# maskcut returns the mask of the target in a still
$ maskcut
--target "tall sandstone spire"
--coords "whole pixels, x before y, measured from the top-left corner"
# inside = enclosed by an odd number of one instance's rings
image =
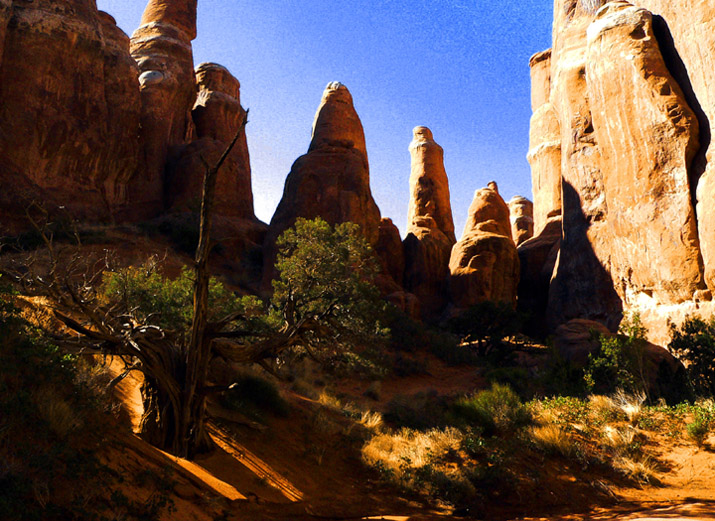
[[[420,302],[423,315],[427,318],[434,317],[442,311],[448,302],[448,284],[450,251],[456,242],[450,199],[449,184],[444,165],[444,150],[434,140],[431,130],[423,126],[418,126],[413,130],[414,138],[410,145],[411,161],[410,191],[411,196],[408,214],[407,235],[403,243],[405,255],[405,289],[416,295]]]
[[[282,198],[272,219],[264,246],[264,268],[263,287],[266,292],[275,273],[274,266],[277,252],[275,244],[277,238],[300,217],[311,219],[319,216],[332,224],[351,222],[358,224],[367,241],[374,246],[378,243],[381,216],[370,190],[369,168],[363,128],[354,106],[352,96],[346,86],[334,81],[326,87],[314,121],[312,139],[308,152],[295,161],[287,178]]]
[[[140,72],[139,81],[141,86],[142,126],[141,140],[144,148],[143,161],[145,175],[131,186],[131,195],[135,203],[134,211],[150,215],[159,211],[163,205],[163,194],[164,170],[171,148],[188,142],[193,132],[190,112],[196,97],[196,85],[191,41],[196,37],[197,0],[150,0],[146,8],[139,27],[131,37],[131,52],[138,65]]]

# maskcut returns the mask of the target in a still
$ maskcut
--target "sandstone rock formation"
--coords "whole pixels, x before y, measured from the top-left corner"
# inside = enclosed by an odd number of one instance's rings
[[[140,75],[142,116],[141,121],[141,140],[143,147],[143,176],[130,186],[133,211],[151,215],[163,207],[163,194],[164,170],[171,148],[182,145],[189,141],[193,131],[190,113],[196,97],[196,85],[191,42],[196,36],[196,10],[197,0],[150,0],[142,18],[141,25],[133,34],[131,40],[131,54],[138,64]]]
[[[529,317],[525,327],[525,332],[535,337],[546,337],[549,333],[546,321],[546,314],[550,285],[558,257],[562,235],[562,226],[561,215],[549,219],[540,234],[526,241],[517,247],[520,264],[520,279],[518,287],[518,309],[523,312]]]
[[[99,218],[128,202],[122,187],[136,170],[139,152],[139,98],[136,67],[128,55],[128,40],[109,16],[98,12],[94,1],[38,0],[33,3],[0,1],[0,48],[0,94],[4,102],[0,105],[0,158],[2,162],[3,200],[7,198],[10,205],[24,206],[31,199],[41,199],[47,207],[64,205],[79,217]],[[10,220],[18,213],[8,209]]]
[[[585,367],[589,361],[589,355],[597,354],[600,348],[599,337],[609,337],[614,335],[601,323],[582,319],[574,319],[556,328],[554,339],[554,347],[562,358],[577,367]],[[682,395],[683,389],[673,388],[678,385],[678,376],[685,382],[683,373],[684,367],[675,357],[662,347],[645,341],[642,346],[643,352],[641,376],[648,389],[659,395]],[[662,378],[663,375],[670,375],[670,378]]]
[[[292,226],[297,218],[302,217],[311,219],[320,216],[331,224],[350,222],[358,224],[369,243],[374,246],[378,243],[381,215],[370,191],[368,158],[365,149],[365,140],[362,125],[354,107],[351,94],[344,85],[336,82],[328,84],[314,122],[313,137],[308,153],[295,161],[286,181],[283,196],[272,219],[264,247],[264,268],[263,287],[267,290],[274,275],[274,265],[276,254],[275,242],[282,232]]]
[[[196,68],[196,80],[199,91],[192,113],[196,140],[182,148],[168,168],[166,184],[167,209],[196,209],[201,197],[205,167],[203,159],[212,165],[216,163],[237,132],[246,114],[240,103],[240,83],[225,67],[211,63],[203,63]],[[246,133],[243,132],[220,171],[217,180],[215,210],[218,215],[248,219],[255,219],[251,183],[251,171]]]
[[[638,311],[654,323],[665,320],[665,314],[682,315],[682,309],[711,309],[712,274],[715,270],[715,209],[709,202],[714,192],[711,135],[715,112],[715,90],[711,65],[715,23],[712,6],[700,1],[637,0],[633,2],[594,0],[556,0],[553,50],[532,57],[533,111],[529,158],[534,186],[536,235],[556,207],[552,180],[560,179],[563,237],[549,292],[549,320],[552,328],[573,318],[595,319],[615,330],[623,309]],[[656,341],[667,342],[667,335],[657,333]]]
[[[550,101],[551,85],[551,49],[532,56],[530,62],[532,85],[532,107],[533,113],[530,124],[530,149],[527,157],[531,166],[534,203],[533,217],[534,221],[534,234],[538,235],[550,217],[561,214],[561,131],[558,117]]]
[[[431,131],[426,127],[419,126],[414,129],[414,138],[410,145],[411,161],[410,192],[411,196],[408,217],[407,233],[404,243],[405,271],[404,282],[406,290],[416,295],[421,303],[422,312],[425,317],[434,317],[446,306],[448,299],[449,258],[452,247],[456,241],[450,199],[448,179],[444,166],[444,153],[442,147],[435,142]]]
[[[380,220],[378,242],[375,246],[375,250],[383,265],[383,272],[391,277],[396,284],[401,287],[403,283],[405,264],[404,254],[400,234],[398,229],[391,219],[387,218],[383,218]]]
[[[630,292],[650,294],[661,303],[675,303],[690,299],[702,282],[702,269],[695,216],[688,178],[688,170],[699,147],[697,118],[688,106],[682,91],[667,69],[654,34],[651,13],[626,2],[609,2],[599,10],[587,33],[587,95],[599,146],[608,227],[612,274],[616,284],[627,287]]]
[[[518,196],[514,196],[508,203],[510,214],[510,220],[512,228],[512,236],[516,245],[518,246],[534,236],[534,231],[533,208],[533,203],[524,197]]]
[[[469,210],[469,215],[462,238],[452,249],[449,266],[450,272],[449,284],[452,303],[458,308],[467,308],[484,301],[505,302],[516,305],[517,287],[519,280],[519,261],[516,247],[512,239],[509,209],[499,194],[495,183],[491,183],[488,188],[477,190]]]

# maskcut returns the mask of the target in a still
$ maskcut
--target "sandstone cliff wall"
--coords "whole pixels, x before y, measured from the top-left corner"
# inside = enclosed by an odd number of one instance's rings
[[[712,66],[715,31],[715,9],[708,1],[637,0],[633,2],[593,0],[555,0],[553,49],[532,58],[533,110],[530,153],[535,205],[534,213],[537,236],[550,215],[558,214],[557,190],[561,196],[562,238],[549,289],[547,314],[552,328],[573,318],[595,319],[615,329],[623,311],[639,311],[652,328],[655,341],[665,340],[665,316],[682,317],[686,312],[709,309],[715,269],[715,206],[711,204],[714,181],[710,138],[715,110],[715,71]]]

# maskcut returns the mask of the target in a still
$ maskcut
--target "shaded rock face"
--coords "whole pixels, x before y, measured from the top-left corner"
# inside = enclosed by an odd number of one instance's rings
[[[526,333],[535,337],[546,337],[549,331],[546,325],[546,312],[548,304],[549,289],[559,253],[562,234],[562,227],[561,216],[551,218],[546,224],[540,234],[524,242],[518,246],[518,253],[520,264],[520,279],[518,287],[518,309],[526,314],[529,318],[525,328]]]
[[[694,202],[707,200],[711,125],[710,115],[715,116],[715,90],[709,65],[715,25],[712,6],[700,1],[684,2],[641,0],[635,2],[592,0],[556,0],[553,50],[532,57],[533,116],[529,157],[534,188],[536,235],[556,210],[555,179],[560,181],[563,234],[548,297],[548,316],[551,329],[576,317],[596,320],[615,330],[624,310],[671,309],[704,297],[710,274],[708,243],[714,235],[706,232],[711,205],[696,213]]]
[[[518,196],[514,196],[508,203],[510,214],[510,219],[512,230],[512,236],[516,245],[518,246],[534,236],[533,203],[524,197]]]
[[[175,160],[167,167],[166,194],[166,208],[177,210],[196,209],[201,199],[205,167],[202,158],[212,165],[216,163],[232,140],[242,123],[246,114],[240,103],[240,84],[225,67],[211,63],[198,65],[196,72],[198,94],[192,113],[196,140],[180,149]],[[249,154],[246,133],[243,132],[220,171],[217,180],[215,210],[218,215],[255,220]]]
[[[398,286],[402,287],[405,266],[405,262],[402,242],[398,228],[389,218],[382,218],[380,222],[378,242],[375,246],[375,250],[382,263],[384,273],[390,276]]]
[[[403,242],[405,263],[405,274],[404,279],[405,289],[417,296],[421,304],[421,309],[425,318],[432,318],[438,315],[448,303],[449,258],[452,247],[456,242],[450,199],[448,179],[444,166],[444,153],[442,147],[435,142],[431,131],[426,127],[419,126],[413,130],[414,138],[410,145],[411,161],[410,189],[411,195],[408,216],[407,235]]]
[[[98,11],[94,1],[56,1],[12,2],[0,1],[0,94],[4,98],[0,108],[0,157],[2,161],[3,199],[8,197],[11,207],[32,199],[41,199],[46,206],[64,206],[79,218],[101,218],[128,203],[125,187],[135,173],[139,154],[139,96],[136,66],[128,55],[128,39],[118,28],[111,17]]]
[[[274,265],[277,252],[275,245],[276,239],[300,217],[311,219],[319,216],[332,224],[351,222],[359,225],[367,241],[374,246],[378,243],[381,216],[370,190],[368,161],[364,146],[364,132],[347,87],[339,83],[330,83],[326,89],[315,119],[313,138],[308,153],[296,160],[287,178],[282,198],[272,219],[264,247],[264,265],[263,288],[268,291],[274,272]]]
[[[492,183],[489,188],[477,190],[469,210],[469,217],[461,240],[453,247],[449,264],[450,274],[449,283],[452,304],[458,308],[467,308],[484,301],[507,302],[516,305],[517,287],[519,280],[519,261],[516,247],[512,239],[509,209],[499,194],[496,185]]]
[[[142,25],[133,34],[131,40],[131,54],[137,63],[140,71],[141,101],[142,110],[140,138],[143,146],[142,163],[144,175],[129,187],[133,202],[133,211],[149,215],[157,213],[163,206],[164,170],[171,148],[188,143],[193,132],[190,113],[196,98],[196,83],[191,42],[196,36],[196,0],[150,0],[142,18]]]

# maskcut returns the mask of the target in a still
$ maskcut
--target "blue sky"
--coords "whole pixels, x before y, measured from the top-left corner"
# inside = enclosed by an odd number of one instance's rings
[[[552,0],[508,0],[499,2],[474,0],[199,0],[199,29],[194,45],[195,62],[214,61],[228,67],[242,83],[242,104],[251,110],[248,135],[253,173],[253,187],[257,216],[268,223],[282,194],[283,184],[294,160],[307,151],[313,118],[326,84],[337,80],[349,86],[365,129],[370,164],[372,192],[384,216],[391,217],[404,235],[409,197],[410,159],[408,149],[413,127],[424,124],[432,129],[436,139],[444,148],[457,234],[461,234],[474,191],[495,179],[505,200],[517,194],[531,198],[530,172],[527,159],[530,106],[529,56],[551,46]],[[112,14],[129,35],[138,25],[147,0],[97,0],[98,7]]]

